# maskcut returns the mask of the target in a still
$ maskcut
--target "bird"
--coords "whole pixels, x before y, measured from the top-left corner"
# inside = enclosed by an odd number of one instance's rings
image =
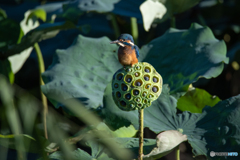
[[[119,36],[117,40],[109,42],[112,44],[117,44],[119,46],[118,53],[118,58],[119,62],[123,65],[124,69],[126,66],[130,66],[133,67],[134,65],[134,64],[138,63],[139,54],[139,50],[138,46],[134,44],[134,42],[133,37],[129,34],[124,33]]]

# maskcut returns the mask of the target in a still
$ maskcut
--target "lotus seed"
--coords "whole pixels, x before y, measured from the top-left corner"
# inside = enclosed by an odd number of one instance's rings
[[[149,73],[150,72],[149,69],[145,68],[145,72]]]
[[[141,86],[141,83],[140,82],[136,82],[136,86]]]
[[[121,74],[119,77],[118,75],[118,80],[121,80],[123,76]]]
[[[127,90],[127,86],[123,86],[123,91],[126,91]]]
[[[131,80],[133,79],[129,78],[128,77],[127,82],[131,82]]]
[[[135,76],[138,76],[138,73],[135,73]]]
[[[117,96],[120,98],[121,97],[121,93],[119,92],[118,91]]]
[[[130,104],[130,107],[133,108],[135,106],[132,104]]]
[[[126,106],[126,102],[122,101],[121,100],[121,105]]]
[[[156,93],[158,91],[157,87],[153,87],[152,90],[152,91]]]
[[[118,88],[118,84],[115,84],[114,87],[117,88]]]
[[[155,82],[157,82],[157,78],[155,76],[153,79],[153,82],[157,83]]]
[[[147,76],[146,76],[143,78],[147,81],[149,81],[149,77]]]
[[[129,100],[131,97],[130,93],[129,95],[128,93],[125,97],[127,97],[125,98]]]
[[[137,101],[140,101],[140,98],[137,98]]]
[[[139,93],[138,89],[137,91],[136,89],[134,92],[135,95],[138,95]]]
[[[131,70],[129,67],[127,71],[130,72]]]
[[[145,91],[143,94],[144,97],[147,95]]]
[[[137,66],[138,71],[140,68],[140,66]]]

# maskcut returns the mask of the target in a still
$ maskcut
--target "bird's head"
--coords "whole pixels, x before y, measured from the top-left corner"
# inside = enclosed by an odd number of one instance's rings
[[[118,38],[118,39],[109,43],[114,44],[118,44],[119,46],[126,47],[124,46],[129,45],[134,46],[134,42],[133,37],[129,34],[121,34]]]

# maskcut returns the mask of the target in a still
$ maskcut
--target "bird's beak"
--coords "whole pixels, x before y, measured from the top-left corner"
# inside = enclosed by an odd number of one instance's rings
[[[118,40],[114,40],[116,41],[111,41],[110,44],[114,44],[119,43],[121,42]]]
[[[116,44],[120,46],[125,47],[125,45],[120,41],[119,40],[115,40],[115,41],[110,42],[110,44]]]

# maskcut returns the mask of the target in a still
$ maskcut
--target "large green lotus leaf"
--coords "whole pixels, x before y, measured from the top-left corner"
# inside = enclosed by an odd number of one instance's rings
[[[181,114],[176,114],[177,99],[170,95],[167,85],[163,85],[162,93],[158,99],[152,103],[152,105],[144,110],[144,126],[157,133],[164,131],[171,130],[177,130],[187,136],[188,141],[191,145],[193,149],[193,153],[195,156],[200,155],[204,155],[210,158],[209,155],[210,151],[219,152],[223,150],[227,152],[240,151],[239,144],[240,146],[240,95],[220,102],[213,107],[206,106],[203,110],[203,114],[197,113],[191,113],[186,111]],[[114,103],[112,98],[111,87],[109,84],[105,91],[104,100],[104,106],[102,109],[103,114],[106,115],[106,121],[117,127],[124,125],[132,124],[138,129],[138,111],[130,111],[128,112],[120,110]]]
[[[45,95],[52,100],[56,107],[60,106],[54,100],[54,96],[60,97],[64,99],[73,98],[78,98],[84,102],[89,108],[96,108],[102,104],[102,99],[105,87],[110,82],[115,71],[121,67],[117,59],[117,49],[118,49],[116,45],[110,45],[110,41],[107,37],[101,38],[89,38],[81,36],[78,36],[72,46],[65,50],[57,50],[57,56],[55,56],[52,64],[44,74],[43,72],[43,79],[46,85],[42,86],[42,90]]]
[[[69,7],[76,8],[76,6],[79,10],[79,12],[84,11],[91,11],[104,12],[108,12],[113,10],[114,8],[114,4],[120,1],[118,0],[91,0],[93,1],[85,0],[77,0],[73,1],[69,1],[69,2],[64,4],[64,8],[71,8]]]
[[[171,90],[171,94],[178,91],[186,91],[188,85],[196,81],[200,77],[204,77],[208,79],[217,76],[223,71],[224,63],[228,63],[228,59],[226,56],[226,46],[224,42],[216,39],[213,34],[211,30],[207,27],[203,27],[195,23],[187,30],[170,29],[163,35],[155,39],[146,45],[141,48],[146,52],[147,52],[146,56],[143,60],[153,65],[157,71],[162,75],[164,84],[169,84]]]
[[[196,88],[192,88],[194,89],[189,90],[185,95],[178,99],[177,106],[178,109],[182,111],[189,111],[192,113],[202,113],[202,109],[206,106],[210,106],[212,107],[216,105],[219,101],[221,101],[217,96],[213,96],[211,95],[206,91],[202,89]]]
[[[37,9],[41,9],[45,10],[48,14],[49,15],[55,15],[59,18],[63,18],[67,20],[71,21],[75,23],[78,23],[79,19],[83,14],[87,12],[88,13],[92,11],[93,12],[97,12],[101,13],[108,12],[112,11],[114,8],[114,4],[115,4],[121,0],[90,0],[92,1],[86,0],[75,0],[73,1],[65,1],[52,3],[44,4],[40,6],[37,7]],[[97,27],[102,24],[98,24]],[[82,23],[82,18],[81,21]]]
[[[85,12],[94,11],[102,13],[103,12],[109,12],[113,10],[114,8],[114,4],[115,4],[121,0],[90,0],[92,1],[86,0],[76,0],[74,1],[68,1],[52,3],[44,4],[42,5],[37,7],[38,9],[40,8],[44,10],[48,13],[50,13],[56,11],[55,14],[65,14],[71,10],[75,12],[75,15],[73,13],[72,16],[75,16],[76,16],[77,12]]]
[[[202,114],[192,114],[188,112],[184,112],[178,116],[181,126],[178,127],[183,129],[183,134],[186,134],[188,137],[188,142],[192,145],[194,155],[204,155],[211,159],[209,156],[211,151],[218,152],[222,152],[224,149],[224,152],[240,152],[240,147],[236,147],[240,145],[240,95],[233,97],[226,100],[220,102],[213,107],[205,107]],[[227,159],[231,159],[231,157],[227,157]]]

